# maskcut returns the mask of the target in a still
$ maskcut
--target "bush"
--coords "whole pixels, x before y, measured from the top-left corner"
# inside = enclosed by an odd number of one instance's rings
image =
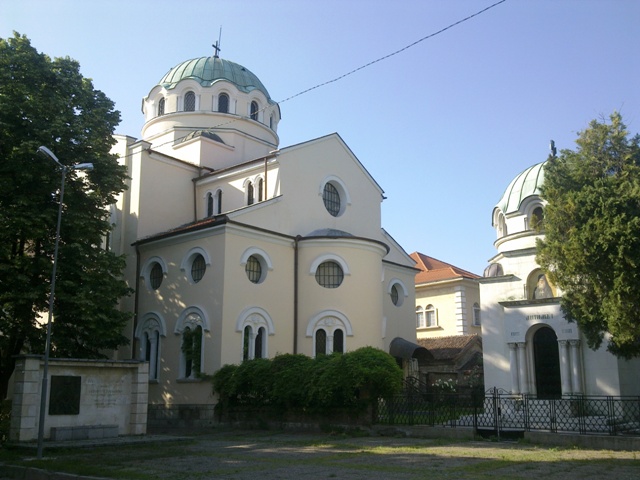
[[[337,411],[361,412],[377,402],[377,398],[393,395],[402,389],[402,372],[391,355],[372,347],[365,347],[345,354],[320,355],[314,359],[298,354],[277,355],[273,360],[259,359],[246,361],[237,366],[227,365],[213,375],[213,391],[219,395],[222,408],[250,407],[270,407],[280,411],[322,413]]]

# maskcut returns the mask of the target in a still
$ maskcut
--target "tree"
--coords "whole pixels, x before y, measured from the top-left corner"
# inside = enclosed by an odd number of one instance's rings
[[[577,322],[590,348],[597,349],[608,336],[608,350],[618,356],[629,359],[640,354],[640,136],[630,137],[619,113],[610,115],[610,123],[593,120],[587,129],[579,133],[576,151],[563,150],[557,158],[551,157],[545,166],[545,175],[542,196],[548,203],[544,216],[544,240],[540,240],[537,247],[537,261],[562,291],[561,306],[567,320]]]
[[[125,260],[102,248],[110,229],[109,207],[125,187],[126,171],[109,152],[113,142],[112,134],[120,116],[109,99],[79,73],[79,63],[67,57],[51,59],[35,50],[25,36],[14,33],[13,39],[0,39],[0,399],[5,398],[9,378],[14,368],[14,355],[27,352],[43,354],[46,329],[37,321],[43,313],[46,319],[57,218],[61,171],[51,159],[35,153],[41,144],[51,149],[63,164],[70,165],[80,162],[92,162],[95,168],[84,175],[70,170],[66,178],[55,297],[51,357],[104,358],[103,352],[127,343],[121,332],[129,316],[117,309],[119,299],[130,292],[121,275]]]

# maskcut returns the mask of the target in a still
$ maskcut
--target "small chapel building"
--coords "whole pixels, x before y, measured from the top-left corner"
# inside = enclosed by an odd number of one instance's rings
[[[414,261],[380,225],[383,190],[339,135],[335,133],[284,148],[279,145],[280,108],[256,75],[242,65],[214,56],[186,60],[168,71],[141,102],[145,120],[140,139],[117,135],[114,150],[126,167],[131,180],[112,211],[113,231],[108,243],[114,252],[128,255],[125,276],[136,295],[122,301],[122,307],[135,313],[127,332],[132,345],[119,354],[124,358],[136,358],[149,361],[149,403],[163,405],[212,403],[211,383],[201,380],[226,364],[238,364],[246,359],[270,358],[283,353],[299,353],[313,356],[373,346],[389,352],[393,339],[416,343],[415,314]]]
[[[549,281],[536,262],[536,239],[544,237],[544,229],[535,228],[543,222],[545,203],[539,192],[544,180],[544,161],[528,168],[514,178],[493,210],[492,223],[498,237],[494,244],[497,250],[480,281],[484,380],[486,388],[496,387],[518,394],[533,394],[541,398],[556,398],[569,395],[596,395],[619,396],[640,394],[640,384],[637,380],[640,366],[640,359],[626,360],[618,358],[606,351],[607,341],[596,351],[589,348],[577,324],[565,320],[560,305],[561,291]]]

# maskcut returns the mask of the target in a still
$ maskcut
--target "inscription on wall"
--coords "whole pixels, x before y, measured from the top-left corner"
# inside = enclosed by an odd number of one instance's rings
[[[531,314],[533,315],[528,315],[525,317],[526,321],[539,320],[549,320],[554,318],[554,314]]]

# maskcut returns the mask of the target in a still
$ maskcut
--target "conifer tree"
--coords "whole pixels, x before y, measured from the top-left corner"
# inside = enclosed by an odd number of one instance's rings
[[[562,291],[561,306],[567,320],[577,322],[590,347],[596,349],[605,339],[608,350],[618,356],[629,358],[640,354],[640,136],[630,136],[620,114],[616,112],[610,116],[610,122],[593,120],[587,129],[579,133],[576,151],[563,150],[558,157],[551,157],[545,166],[545,177],[541,195],[549,203],[545,209],[543,226],[545,238],[538,243],[537,261],[549,274],[551,279]]]

